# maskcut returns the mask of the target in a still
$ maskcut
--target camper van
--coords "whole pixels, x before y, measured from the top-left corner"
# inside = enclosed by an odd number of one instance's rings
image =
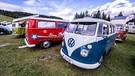
[[[121,42],[127,38],[128,29],[126,27],[126,23],[125,25],[121,24],[116,24],[117,28],[116,39],[117,41],[121,41]]]
[[[129,22],[128,25],[128,32],[131,33],[135,33],[135,22]]]
[[[32,18],[27,21],[26,30],[26,35],[25,42],[28,48],[29,47],[33,47],[39,44],[40,44],[42,48],[47,48],[51,46],[52,42],[61,41],[62,41],[63,37],[63,32],[64,32],[66,27],[68,26],[69,22],[64,20],[55,19],[43,18]]]
[[[12,35],[15,36],[20,37],[21,36],[25,36],[25,28],[26,22],[13,22],[12,25]]]
[[[14,19],[12,22],[12,35],[18,37],[25,37],[25,31],[26,23],[28,19],[38,17],[40,15],[31,15],[33,16],[28,16],[20,18]]]
[[[105,54],[112,48],[115,43],[116,33],[116,29],[115,25],[109,22],[104,20],[86,17],[87,18],[84,18],[76,19],[70,22],[69,26],[67,26],[66,31],[64,33],[64,38],[62,43],[62,47],[60,51],[61,55],[64,59],[70,63],[82,68],[89,69],[94,69],[101,65],[102,62]]]
[[[123,39],[124,41],[127,37],[128,30],[127,25],[128,20],[131,20],[126,18],[129,18],[126,16],[119,16],[114,18],[110,21],[110,22],[116,25],[117,27],[116,40],[117,41],[123,42]]]

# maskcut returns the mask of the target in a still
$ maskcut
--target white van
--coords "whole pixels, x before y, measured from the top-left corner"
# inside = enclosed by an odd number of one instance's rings
[[[129,22],[127,26],[128,26],[128,32],[131,33],[135,33],[135,22]]]
[[[101,63],[103,60],[103,58],[104,56],[115,43],[116,33],[116,29],[115,25],[110,23],[110,22],[104,20],[92,18],[87,17],[85,18],[76,19],[72,21],[71,21],[69,26],[67,28],[64,34],[64,38],[62,43],[62,47],[60,51],[61,54],[64,59],[70,63],[82,68],[89,69],[94,69],[98,67]]]

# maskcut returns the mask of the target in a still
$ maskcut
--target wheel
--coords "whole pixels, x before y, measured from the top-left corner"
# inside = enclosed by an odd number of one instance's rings
[[[41,47],[43,48],[47,48],[51,46],[51,41],[44,41],[42,42],[41,43]]]

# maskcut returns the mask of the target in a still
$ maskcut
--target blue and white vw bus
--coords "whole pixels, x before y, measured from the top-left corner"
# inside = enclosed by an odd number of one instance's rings
[[[64,38],[62,43],[62,47],[60,51],[61,54],[64,59],[70,63],[82,68],[87,69],[94,69],[101,65],[100,64],[103,60],[104,55],[108,52],[111,47],[115,44],[116,33],[116,29],[115,25],[107,21],[99,19],[91,18],[87,17],[89,18],[84,18],[76,19],[70,22],[70,25],[69,25],[64,33]]]

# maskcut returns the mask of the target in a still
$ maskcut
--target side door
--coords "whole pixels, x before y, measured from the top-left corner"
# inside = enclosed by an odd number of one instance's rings
[[[106,49],[107,43],[106,39],[103,35],[104,31],[103,32],[104,25],[103,27],[104,23],[98,23],[99,27],[98,25],[98,28],[96,40],[97,44],[96,42],[97,46],[96,44],[97,56],[99,60],[104,53]]]
[[[106,51],[107,53],[110,49],[115,43],[116,34],[115,33],[115,29],[114,25],[110,24],[107,24],[108,31],[106,32],[108,32],[107,37],[107,44]]]
[[[110,26],[106,23],[104,23],[103,26],[103,34],[106,46],[105,45],[105,49],[106,53],[110,48],[111,38],[110,32],[109,34],[110,28],[109,29]]]

